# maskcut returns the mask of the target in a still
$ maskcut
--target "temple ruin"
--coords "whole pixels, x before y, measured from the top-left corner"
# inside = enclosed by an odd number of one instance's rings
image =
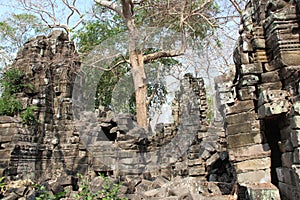
[[[300,167],[300,105],[299,101],[300,85],[300,46],[299,11],[300,1],[251,0],[247,4],[241,20],[239,31],[240,36],[234,52],[235,67],[227,74],[215,78],[218,104],[225,123],[207,123],[207,105],[205,88],[203,79],[186,74],[180,83],[180,87],[172,106],[173,123],[158,124],[153,132],[138,127],[132,115],[124,113],[118,114],[110,110],[87,111],[75,103],[82,98],[81,92],[74,93],[74,87],[80,88],[85,82],[84,74],[80,69],[81,61],[73,43],[60,31],[55,31],[48,36],[39,36],[27,42],[19,51],[12,67],[23,72],[22,82],[32,86],[15,95],[21,103],[23,111],[30,106],[35,106],[36,123],[28,125],[23,123],[19,115],[12,117],[0,116],[0,176],[4,176],[11,181],[24,180],[34,180],[46,184],[53,193],[66,189],[70,191],[65,199],[71,199],[78,186],[77,173],[82,174],[92,180],[96,180],[99,173],[124,183],[120,191],[130,199],[231,199],[300,199],[299,179]],[[3,199],[34,198],[34,192],[20,186],[22,190],[14,188]]]

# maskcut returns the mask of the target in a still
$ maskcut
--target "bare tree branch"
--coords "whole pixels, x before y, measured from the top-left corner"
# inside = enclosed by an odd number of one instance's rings
[[[110,9],[114,11],[119,15],[123,17],[122,10],[120,6],[119,6],[114,2],[106,0],[94,0],[94,2],[98,3],[98,4]]]
[[[144,55],[144,62],[147,63],[158,60],[158,59],[162,58],[171,57],[175,57],[179,56],[184,55],[184,50],[180,49],[182,50],[174,50],[164,51],[164,50],[157,52],[146,55]]]

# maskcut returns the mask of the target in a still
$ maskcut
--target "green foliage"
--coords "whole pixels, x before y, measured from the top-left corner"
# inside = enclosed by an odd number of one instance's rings
[[[91,184],[86,178],[85,180],[81,174],[78,174],[78,178],[80,179],[81,183],[78,194],[75,195],[75,198],[79,200],[91,200],[95,199],[112,200],[126,200],[126,198],[120,198],[119,195],[119,190],[120,186],[121,185],[113,183],[110,179],[101,175],[104,180],[103,184],[99,190],[98,192],[94,193],[91,188]]]
[[[0,99],[0,115],[4,115],[13,116],[20,111],[21,111],[22,107],[21,103],[16,99],[15,94],[16,93],[21,92],[24,86],[22,83],[22,75],[20,71],[16,69],[10,69],[5,72],[2,76],[0,80],[0,84],[2,93],[2,95]]]
[[[27,107],[25,111],[21,114],[22,122],[23,124],[32,125],[38,122],[38,120],[34,111],[35,110],[38,108],[35,106],[30,106],[28,107]]]
[[[47,33],[49,29],[45,27],[39,19],[39,18],[34,15],[25,13],[20,13],[22,14],[13,14],[4,20],[0,22],[0,40],[3,44],[2,48],[10,52],[14,52],[26,42],[29,38],[41,33]]]
[[[2,96],[0,99],[0,116],[6,115],[9,116],[13,116],[19,112],[20,110],[21,112],[22,107],[21,103],[15,98],[16,97],[12,95],[10,96]]]
[[[114,15],[108,11],[104,11],[106,12],[101,14],[109,15],[113,15],[113,20],[114,21],[109,21],[107,18],[103,18],[103,20],[94,20],[88,21],[83,23],[83,28],[79,30],[73,34],[72,39],[76,42],[78,49],[79,47],[79,52],[84,53],[89,53],[93,48],[109,38],[114,36],[118,34],[119,33],[124,32],[125,28],[120,22],[120,19],[118,19],[117,15]]]
[[[35,184],[32,186],[37,190],[38,196],[35,197],[36,200],[57,200],[62,198],[66,196],[66,191],[60,192],[58,194],[54,194],[54,195],[50,192],[45,189],[47,188],[43,185]]]
[[[4,195],[3,194],[5,193],[6,189],[6,185],[7,185],[5,181],[5,177],[0,177],[0,194]]]
[[[11,95],[16,93],[21,92],[24,87],[24,86],[22,83],[22,74],[20,70],[16,69],[9,69],[11,70],[7,70],[3,75],[0,81],[0,82],[2,89],[2,96]]]

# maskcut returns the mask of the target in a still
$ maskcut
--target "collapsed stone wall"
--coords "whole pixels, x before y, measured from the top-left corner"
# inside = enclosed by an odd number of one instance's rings
[[[31,126],[22,124],[20,117],[11,118],[6,116],[0,118],[1,130],[0,142],[2,155],[0,159],[2,175],[8,176],[12,179],[23,179],[27,178],[48,180],[58,178],[64,181],[66,185],[71,185],[71,179],[66,177],[78,172],[85,173],[87,169],[86,151],[81,151],[79,140],[79,135],[74,128],[72,118],[72,89],[76,74],[80,66],[80,61],[79,56],[76,52],[73,43],[68,41],[66,35],[57,30],[47,37],[41,36],[27,42],[22,49],[20,49],[15,60],[11,66],[23,72],[22,83],[29,86],[25,88],[23,92],[16,94],[17,98],[21,103],[24,111],[28,106],[36,106],[35,114],[39,122]]]
[[[216,78],[216,88],[219,94],[225,119],[227,139],[230,159],[234,164],[237,174],[238,183],[253,192],[253,184],[272,183],[277,186],[283,199],[300,199],[299,178],[299,130],[300,126],[299,119],[299,96],[300,92],[299,83],[300,62],[299,17],[299,1],[250,0],[247,4],[243,14],[239,31],[240,35],[234,54],[235,67],[230,74],[222,76]],[[279,198],[275,187],[271,186],[274,192],[269,191],[272,198]]]
[[[164,198],[170,196],[179,197],[183,195],[197,199],[202,195],[215,195],[230,194],[234,179],[234,171],[228,160],[226,149],[225,133],[222,127],[212,127],[208,125],[206,117],[207,106],[204,82],[202,78],[194,78],[188,73],[181,82],[179,91],[173,104],[174,123],[166,124],[158,124],[153,132],[138,127],[131,114],[117,114],[108,110],[100,110],[96,112],[75,110],[80,119],[75,118],[73,105],[75,100],[80,100],[80,92],[73,98],[73,90],[75,86],[84,88],[84,74],[80,69],[80,59],[72,42],[68,41],[66,35],[60,31],[55,31],[47,37],[40,36],[29,41],[19,51],[12,67],[23,72],[22,83],[31,86],[25,88],[23,92],[16,94],[18,100],[22,103],[23,111],[29,106],[35,106],[35,114],[39,121],[31,125],[23,124],[19,116],[12,117],[0,116],[0,176],[7,176],[10,180],[31,179],[41,182],[47,181],[52,191],[61,191],[61,187],[66,187],[70,190],[76,189],[77,182],[76,174],[80,173],[91,178],[96,177],[99,173],[113,177],[126,183],[123,193],[135,193],[134,199],[140,196],[144,198]],[[22,195],[13,193],[13,197]],[[76,77],[80,79],[77,83]]]

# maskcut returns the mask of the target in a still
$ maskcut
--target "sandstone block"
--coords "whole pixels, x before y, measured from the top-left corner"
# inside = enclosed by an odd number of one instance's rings
[[[283,196],[283,199],[296,200],[300,199],[300,194],[299,187],[293,186],[292,185],[280,182],[279,181],[279,185],[278,186],[282,196]]]
[[[279,191],[277,187],[270,183],[255,183],[253,184],[246,184],[247,192],[247,193],[249,200],[271,200],[269,199],[276,200],[281,200]]]
[[[282,89],[282,85],[281,81],[277,81],[279,82],[267,83],[259,84],[258,87],[258,91],[262,91],[270,89],[268,90],[280,90]]]
[[[293,130],[290,132],[290,136],[293,147],[299,147],[300,145],[300,130]]]
[[[293,151],[293,146],[291,140],[287,139],[288,140],[282,140],[278,142],[279,148],[281,152],[289,152]]]
[[[252,44],[255,49],[265,49],[266,47],[265,43],[265,39],[255,38],[252,40]]]
[[[265,83],[276,82],[280,81],[280,76],[278,71],[274,71],[270,72],[262,73],[261,76],[262,83]]]
[[[225,108],[226,115],[233,114],[235,114],[248,111],[252,111],[254,109],[254,105],[253,100],[248,100],[246,101],[239,101],[235,102],[235,104],[231,106],[226,105]]]
[[[254,75],[244,75],[241,79],[240,84],[241,82],[241,86],[249,86],[258,84],[258,83],[260,80],[258,76]]]
[[[234,97],[232,93],[230,92],[222,93],[224,92],[220,93],[219,94],[220,102],[222,105],[227,104],[234,103]]]
[[[225,120],[227,124],[232,124],[243,123],[241,122],[256,120],[257,118],[257,114],[253,111],[251,112],[244,112],[236,114],[226,116],[226,119]]]
[[[250,74],[259,74],[263,72],[262,68],[262,64],[260,63],[250,63],[252,64],[247,64],[241,65],[241,73],[245,75]]]
[[[245,121],[244,123],[240,123],[229,125],[226,127],[226,131],[228,135],[232,135],[242,133],[249,133],[253,131],[259,131],[260,129],[260,124],[258,120],[253,120],[255,121]]]
[[[266,103],[262,105],[258,108],[258,115],[260,119],[262,119],[273,115],[277,115],[283,113],[287,113],[290,109],[290,104],[288,100],[277,100],[279,101],[268,103]]]
[[[283,153],[281,157],[282,165],[284,167],[291,167],[293,164],[293,152],[285,152],[287,153]]]
[[[248,87],[244,87],[238,90],[238,96],[240,100],[255,100],[257,99],[256,95],[255,91],[256,93],[256,87],[254,86],[246,86]]]
[[[244,147],[234,148],[229,149],[229,156],[230,160],[237,162],[245,160],[263,158],[269,156],[270,156],[271,152],[268,144],[255,144],[257,145],[248,146]]]
[[[280,182],[285,183],[291,185],[298,186],[299,182],[299,178],[297,173],[295,169],[284,167],[279,167],[275,169],[277,170],[276,171],[278,179]]]
[[[271,167],[271,161],[270,157],[265,157],[267,158],[253,159],[244,161],[235,163],[234,165],[236,169],[237,173],[245,172],[249,171],[253,171],[263,169],[267,169]]]
[[[259,170],[246,172],[242,173],[238,173],[237,175],[237,179],[240,184],[249,183],[257,183],[255,182],[264,183],[271,182],[270,171],[270,169],[265,169],[267,170]]]
[[[295,116],[291,118],[291,127],[295,129],[299,129],[300,127],[300,116]]]
[[[268,89],[260,92],[258,102],[258,106],[260,106],[266,103],[274,102],[287,99],[289,96],[288,92],[284,90],[272,90]]]
[[[260,131],[252,131],[254,132],[238,134],[234,135],[230,135],[227,137],[228,141],[228,144],[229,148],[235,148],[239,147],[252,145],[254,144],[258,144],[262,143],[262,137]]]

